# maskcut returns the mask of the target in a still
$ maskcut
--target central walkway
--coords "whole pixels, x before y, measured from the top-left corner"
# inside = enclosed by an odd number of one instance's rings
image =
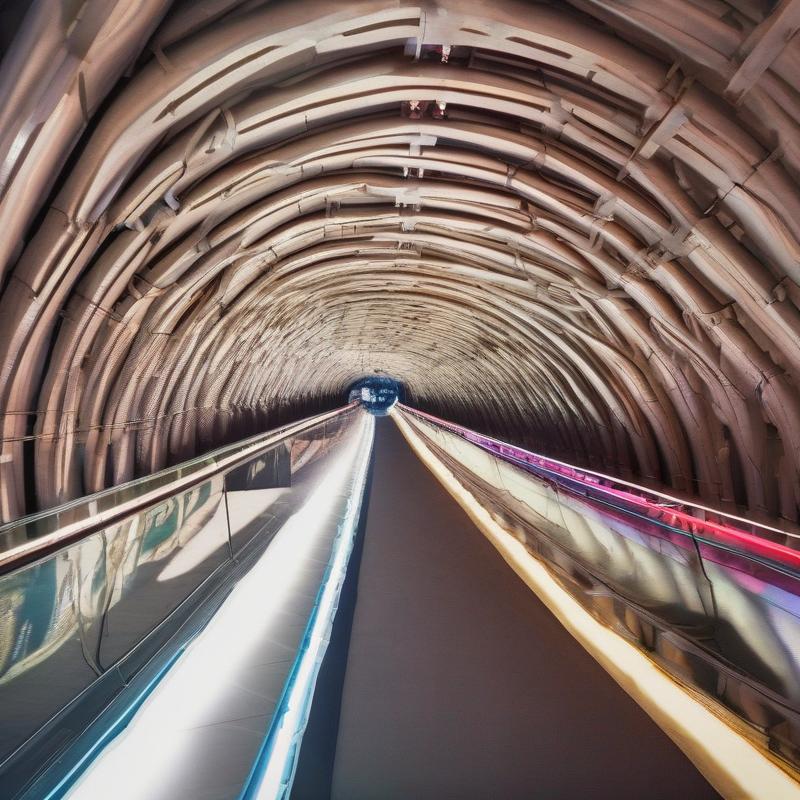
[[[571,637],[507,565],[415,455],[390,419],[377,419],[374,473],[343,692],[334,765],[332,796],[338,800],[414,800],[620,799],[700,799],[718,796],[675,745]]]

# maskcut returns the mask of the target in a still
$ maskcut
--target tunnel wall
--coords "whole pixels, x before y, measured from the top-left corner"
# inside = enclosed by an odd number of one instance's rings
[[[352,382],[375,373],[402,381],[410,403],[559,457],[767,516],[797,520],[800,495],[800,260],[798,3],[760,0],[519,2],[259,0],[91,0],[80,7],[37,0],[22,21],[0,68],[0,423],[0,513],[5,520],[151,471],[232,438],[334,405]]]

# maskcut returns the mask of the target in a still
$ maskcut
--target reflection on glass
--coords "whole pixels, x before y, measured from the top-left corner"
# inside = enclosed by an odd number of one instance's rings
[[[614,627],[647,647],[658,661],[706,691],[767,732],[772,747],[797,764],[800,757],[794,743],[800,735],[800,553],[775,539],[772,529],[709,510],[669,501],[667,497],[535,455],[460,427],[404,408],[406,419],[443,454],[449,468],[488,509],[533,552],[544,557],[584,604]],[[525,521],[522,531],[508,520]]]
[[[159,626],[169,624],[176,610],[202,591],[204,582],[232,561],[232,554],[251,540],[266,541],[291,516],[320,460],[349,432],[354,412],[350,410],[270,446],[240,467],[201,482],[123,520],[20,569],[0,575],[0,762],[53,717],[56,728],[45,735],[38,759],[57,752],[81,730],[81,724],[68,720],[58,729],[59,715],[67,705],[135,651],[141,653],[142,644]],[[54,509],[51,517],[18,521],[19,530],[50,530],[70,510]],[[136,484],[124,487],[127,501],[136,496]],[[152,489],[150,479],[141,481],[142,491]],[[213,453],[202,463],[213,463]]]

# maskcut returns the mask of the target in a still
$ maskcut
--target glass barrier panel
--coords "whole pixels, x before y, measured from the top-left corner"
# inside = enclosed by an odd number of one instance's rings
[[[353,412],[353,407],[346,407],[231,444],[160,471],[63,504],[57,507],[40,512],[0,525],[0,555],[10,553],[20,547],[43,538],[71,532],[81,533],[81,529],[94,530],[111,516],[123,516],[127,508],[132,514],[151,497],[155,503],[171,484],[197,476],[198,481],[225,468],[225,463],[248,451],[255,452],[290,435],[293,430],[301,431],[324,423],[326,419],[335,419]],[[13,568],[3,564],[3,568]]]
[[[659,664],[714,697],[766,734],[772,748],[797,765],[800,759],[800,553],[765,526],[669,500],[662,496],[554,462],[457,426],[405,409],[401,412],[435,449],[447,466],[505,528],[523,542],[561,577],[576,598],[613,628],[645,647]],[[496,469],[490,468],[485,459],[494,460]]]
[[[307,446],[297,449],[304,463],[293,465],[293,440],[288,436],[271,446],[258,447],[260,440],[277,438],[275,432],[224,448],[214,454],[0,528],[0,552],[57,531],[65,524],[81,525],[107,511],[123,514],[125,503],[142,503],[142,493],[197,473],[198,468],[214,470],[219,458],[252,450],[257,454],[242,466],[200,481],[51,553],[0,575],[0,785],[20,780],[63,750],[125,687],[126,681],[146,665],[200,604],[208,592],[229,579],[238,562],[232,561],[231,542],[240,552],[248,536],[279,531],[300,510],[326,470],[326,459],[336,455],[336,443],[356,434],[353,409],[310,426],[294,426]],[[296,645],[306,623],[299,621],[287,631],[287,647]],[[248,530],[242,519],[256,504],[259,522]],[[263,502],[264,493],[282,493],[280,502]],[[124,503],[121,512],[113,506],[115,500]],[[229,515],[238,528],[229,531]],[[249,509],[237,508],[245,499]],[[270,535],[262,537],[265,548]]]
[[[791,572],[784,567],[757,560],[712,542],[701,542],[700,547],[705,571],[712,583],[718,621],[713,634],[714,646],[722,656],[796,707],[800,709],[800,575]]]
[[[293,440],[291,439],[275,446],[225,476],[226,499],[232,551],[236,553],[260,533],[276,530],[286,518],[292,504],[288,502],[292,487],[291,452]]]
[[[106,534],[99,534],[14,572],[0,576],[0,708],[3,714],[0,729],[0,762],[69,702],[96,680],[100,671],[98,660],[101,615],[109,585],[109,554]],[[130,524],[115,527],[110,533],[124,536]]]
[[[99,656],[103,667],[108,668],[140,642],[222,565],[230,559],[226,514],[223,496],[223,477],[217,476],[171,498],[137,515],[116,535],[107,537],[110,585],[103,615],[103,633]]]

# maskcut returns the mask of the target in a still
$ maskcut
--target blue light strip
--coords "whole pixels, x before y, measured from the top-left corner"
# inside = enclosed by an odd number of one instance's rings
[[[332,547],[332,553],[305,630],[303,640],[288,677],[271,724],[238,800],[278,800],[289,796],[297,765],[297,759],[303,734],[307,724],[319,669],[326,651],[355,539],[365,488],[374,432],[374,420],[368,417],[369,431],[358,455],[360,463],[348,504],[348,510],[340,525]]]
[[[164,677],[183,654],[187,645],[183,644],[169,659],[146,684],[139,693],[124,709],[113,723],[106,728],[81,757],[58,781],[46,794],[40,796],[41,800],[56,800],[63,797],[81,776],[85,769],[94,759],[102,749],[125,729],[141,706],[152,693]]]
[[[298,722],[285,754],[285,765],[280,776],[287,789],[291,786],[301,737],[306,725],[316,679],[336,612],[350,554],[352,550],[365,487],[374,432],[374,419],[364,412],[363,418],[366,428],[353,461],[354,473],[346,511],[332,543],[332,554],[327,566],[296,657],[257,760],[250,773],[245,787],[253,786],[251,797],[268,797],[261,787],[264,777],[271,775],[267,761],[275,757],[284,732],[280,724],[291,717]],[[68,794],[87,769],[111,741],[124,731],[156,688],[182,657],[190,643],[196,639],[212,619],[212,614],[146,682],[109,723],[103,724],[102,730],[86,749],[77,760],[48,787],[34,784],[23,794],[33,800],[58,800]],[[309,659],[315,659],[314,668],[309,670]],[[258,769],[261,758],[266,758],[262,769]]]

